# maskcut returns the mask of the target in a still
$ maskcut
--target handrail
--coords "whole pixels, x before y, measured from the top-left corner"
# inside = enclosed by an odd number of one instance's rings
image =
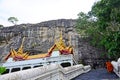
[[[26,70],[16,72],[8,74],[2,75],[0,76],[0,80],[14,80],[12,79],[17,80],[34,80],[39,79],[43,80],[41,79],[54,80],[52,79],[57,80],[55,79],[61,80],[59,79],[65,80],[69,80],[81,74],[87,72],[85,71],[84,70],[84,66],[82,65],[77,65],[69,67],[64,68],[57,64],[52,64],[54,65],[45,66],[37,68]]]

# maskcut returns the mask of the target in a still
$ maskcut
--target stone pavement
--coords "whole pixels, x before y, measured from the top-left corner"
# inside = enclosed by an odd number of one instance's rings
[[[79,76],[73,79],[74,80],[120,80],[118,76],[114,73],[108,73],[106,69],[105,68],[102,68],[98,69],[93,69],[89,72],[84,74],[82,74]]]

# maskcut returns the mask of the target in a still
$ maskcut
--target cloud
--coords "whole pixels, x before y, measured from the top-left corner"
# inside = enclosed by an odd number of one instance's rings
[[[88,13],[86,12],[90,11],[91,7],[96,0],[88,0],[90,1],[86,0],[3,0],[1,1],[0,2],[0,12],[1,10],[0,17],[0,24],[2,24],[6,26],[10,25],[7,20],[7,18],[12,16],[17,17],[19,21],[18,24],[25,23],[38,23],[42,21],[50,20],[55,19],[68,18],[66,19],[73,18],[73,19],[77,18],[77,14],[82,11]]]

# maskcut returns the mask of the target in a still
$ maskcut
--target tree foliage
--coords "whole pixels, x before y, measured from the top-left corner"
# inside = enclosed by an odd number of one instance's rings
[[[120,57],[120,47],[119,49],[120,43],[120,0],[103,0],[96,2],[93,6],[91,10],[91,11],[86,14],[82,12],[78,15],[79,17],[77,21],[77,25],[76,28],[79,33],[83,32],[84,30],[85,35],[90,36],[88,37],[92,37],[92,39],[91,43],[96,46],[103,47],[107,50],[108,57],[112,58],[116,58]]]
[[[1,67],[0,65],[0,75],[6,71],[6,68],[5,67]]]
[[[9,16],[8,21],[14,24],[15,26],[16,24],[18,21],[19,20],[15,17],[10,17]]]
[[[4,27],[1,23],[0,26],[0,28],[3,28]]]

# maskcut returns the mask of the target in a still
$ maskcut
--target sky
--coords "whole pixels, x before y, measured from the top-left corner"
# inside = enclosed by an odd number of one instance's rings
[[[53,20],[60,19],[74,19],[78,18],[77,14],[81,12],[85,12],[86,13],[91,10],[91,8],[94,3],[95,2],[99,0],[0,0],[0,24],[1,24],[5,26],[9,26],[13,25],[12,23],[8,22],[8,18],[11,17],[17,17],[18,21],[19,20],[17,24],[23,24],[30,23],[34,24],[35,23],[39,23],[43,21]]]

